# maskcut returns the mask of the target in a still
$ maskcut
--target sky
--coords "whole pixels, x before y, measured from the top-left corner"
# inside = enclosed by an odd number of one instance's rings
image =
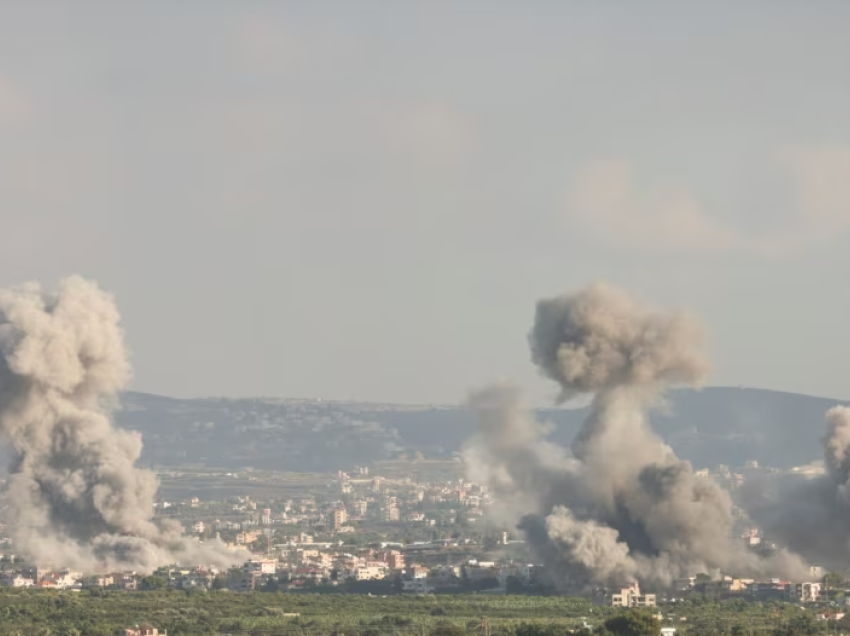
[[[72,273],[95,279],[116,297],[134,359],[133,389],[176,396],[270,396],[454,404],[475,387],[500,378],[517,381],[543,402],[555,393],[531,366],[527,340],[536,300],[605,279],[654,304],[686,308],[703,319],[715,368],[710,384],[759,387],[850,399],[850,83],[845,79],[850,50],[850,3],[779,1],[430,2],[92,1],[12,1],[0,11],[0,287],[36,280],[50,288]]]

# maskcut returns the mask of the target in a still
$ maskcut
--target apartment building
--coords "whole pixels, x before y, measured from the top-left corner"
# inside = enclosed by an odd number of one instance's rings
[[[821,601],[822,588],[822,584],[818,582],[802,582],[800,583],[792,583],[786,586],[786,592],[789,600],[803,603],[816,602]]]
[[[641,594],[639,584],[635,582],[627,588],[623,588],[611,596],[611,604],[615,607],[656,607],[656,595],[652,594]]]

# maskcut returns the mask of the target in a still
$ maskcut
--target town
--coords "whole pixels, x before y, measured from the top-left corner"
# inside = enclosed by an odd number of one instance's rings
[[[49,590],[83,590],[94,589],[152,591],[161,589],[284,592],[332,591],[354,593],[426,595],[468,592],[489,594],[566,595],[585,594],[594,604],[615,607],[651,607],[679,602],[693,595],[715,599],[736,598],[755,602],[778,600],[809,604],[844,601],[844,573],[831,572],[813,563],[808,580],[757,580],[695,572],[665,588],[642,592],[637,582],[623,581],[619,589],[570,590],[553,585],[545,564],[536,561],[518,530],[493,525],[487,514],[493,498],[484,486],[463,479],[419,481],[399,475],[399,465],[384,466],[392,476],[374,475],[371,467],[361,466],[324,476],[284,475],[248,469],[245,473],[206,474],[206,478],[243,481],[266,495],[233,495],[222,501],[206,501],[195,495],[184,500],[157,500],[155,518],[178,520],[197,542],[221,541],[234,556],[245,555],[245,561],[230,568],[198,563],[174,563],[150,572],[85,572],[30,564],[15,555],[11,539],[0,539],[5,550],[0,559],[0,586]],[[748,479],[768,470],[751,461],[737,470],[723,465],[700,475],[720,482],[734,493]],[[764,552],[776,548],[755,528],[742,523],[738,529],[740,541],[753,550]],[[198,481],[197,472],[168,471],[173,491],[181,480]],[[272,496],[278,488],[297,495],[283,499]]]

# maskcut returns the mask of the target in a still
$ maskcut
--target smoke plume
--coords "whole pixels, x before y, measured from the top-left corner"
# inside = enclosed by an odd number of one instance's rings
[[[0,436],[13,455],[6,492],[11,533],[17,550],[41,565],[66,566],[84,569],[129,569],[146,572],[166,563],[184,562],[224,565],[234,560],[220,542],[204,544],[181,535],[179,526],[157,526],[152,520],[154,498],[158,485],[153,473],[133,467],[143,449],[140,434],[114,428],[110,418],[110,406],[131,375],[117,310],[111,298],[94,284],[78,277],[63,281],[57,294],[45,293],[36,283],[0,291]]]
[[[748,513],[771,538],[778,540],[813,563],[823,565],[838,570],[850,567],[850,408],[838,405],[826,413],[826,433],[821,440],[824,451],[825,474],[809,477],[789,476],[767,484],[754,484],[747,493]]]
[[[493,387],[471,394],[470,403],[479,413],[479,430],[466,449],[471,476],[486,480],[505,515],[517,519],[534,549],[564,585],[621,584],[634,580],[666,586],[678,577],[720,570],[731,573],[750,574],[797,569],[798,561],[783,554],[777,562],[763,562],[732,540],[732,503],[727,493],[709,479],[696,478],[688,462],[679,461],[671,449],[649,428],[648,413],[667,385],[698,385],[710,369],[702,349],[700,325],[686,313],[652,311],[607,285],[597,284],[573,295],[539,301],[530,340],[532,359],[545,376],[559,383],[562,401],[579,394],[592,394],[591,412],[573,443],[571,457],[545,439],[546,430],[531,417],[520,402],[519,390],[508,386]]]

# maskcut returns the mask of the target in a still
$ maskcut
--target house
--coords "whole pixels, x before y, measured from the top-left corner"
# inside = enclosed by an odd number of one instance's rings
[[[179,584],[180,588],[185,590],[192,589],[198,589],[202,590],[209,589],[214,578],[214,575],[201,572],[193,572],[179,579]]]
[[[65,572],[51,572],[42,579],[44,581],[49,581],[55,585],[56,589],[69,589],[79,587],[79,576],[77,573]]]
[[[33,579],[24,577],[16,573],[15,575],[6,577],[0,579],[0,585],[12,587],[30,587],[34,585]]]
[[[87,578],[82,581],[82,587],[85,588],[108,587],[114,584],[114,577],[110,575],[108,576],[92,576]]]
[[[166,631],[159,632],[157,628],[147,624],[143,624],[122,630],[120,636],[168,636]]]

